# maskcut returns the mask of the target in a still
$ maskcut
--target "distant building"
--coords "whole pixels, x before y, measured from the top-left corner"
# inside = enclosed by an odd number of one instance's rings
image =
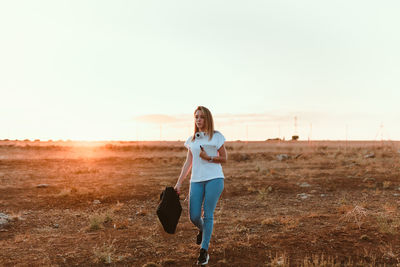
[[[280,141],[283,139],[277,138],[269,138],[265,141]]]

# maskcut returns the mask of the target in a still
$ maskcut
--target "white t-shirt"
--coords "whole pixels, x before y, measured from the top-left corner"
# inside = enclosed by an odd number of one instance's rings
[[[222,167],[220,163],[211,163],[206,160],[202,159],[199,155],[201,151],[200,145],[211,145],[216,146],[217,150],[223,145],[225,141],[225,137],[218,131],[214,131],[213,137],[209,141],[209,136],[204,134],[202,138],[196,138],[192,143],[192,136],[190,136],[184,144],[192,153],[193,156],[192,165],[191,182],[200,182],[210,180],[216,178],[224,178]]]

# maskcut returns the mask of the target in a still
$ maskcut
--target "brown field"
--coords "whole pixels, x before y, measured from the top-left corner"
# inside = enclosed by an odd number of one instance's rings
[[[400,266],[400,157],[400,142],[319,142],[227,142],[229,161],[223,166],[225,175],[225,188],[214,214],[214,231],[210,245],[210,266]],[[183,212],[175,235],[164,234],[155,212],[161,191],[167,186],[174,186],[187,154],[182,142],[128,142],[94,143],[1,141],[0,146],[0,212],[10,215],[10,223],[0,229],[0,266],[43,266],[193,266],[199,253],[195,241],[197,231],[188,218],[186,197],[188,192],[189,176],[183,185],[181,197]],[[279,154],[287,154],[289,158],[278,160]],[[48,187],[36,187],[40,184],[48,184]]]

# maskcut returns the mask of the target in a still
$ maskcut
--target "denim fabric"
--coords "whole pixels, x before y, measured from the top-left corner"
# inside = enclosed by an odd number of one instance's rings
[[[219,198],[223,190],[224,186],[224,178],[218,178],[200,182],[190,182],[190,192],[189,207],[190,219],[197,228],[203,232],[201,248],[208,250],[209,244],[211,238],[213,227],[213,214],[217,204]],[[203,219],[201,216],[201,209],[204,201],[203,212]]]

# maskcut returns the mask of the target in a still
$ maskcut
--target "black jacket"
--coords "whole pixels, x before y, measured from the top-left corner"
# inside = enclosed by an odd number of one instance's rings
[[[157,215],[164,229],[167,233],[174,234],[181,214],[182,208],[179,200],[179,196],[173,187],[166,187],[164,191],[160,194],[160,200],[159,204],[157,208]]]

